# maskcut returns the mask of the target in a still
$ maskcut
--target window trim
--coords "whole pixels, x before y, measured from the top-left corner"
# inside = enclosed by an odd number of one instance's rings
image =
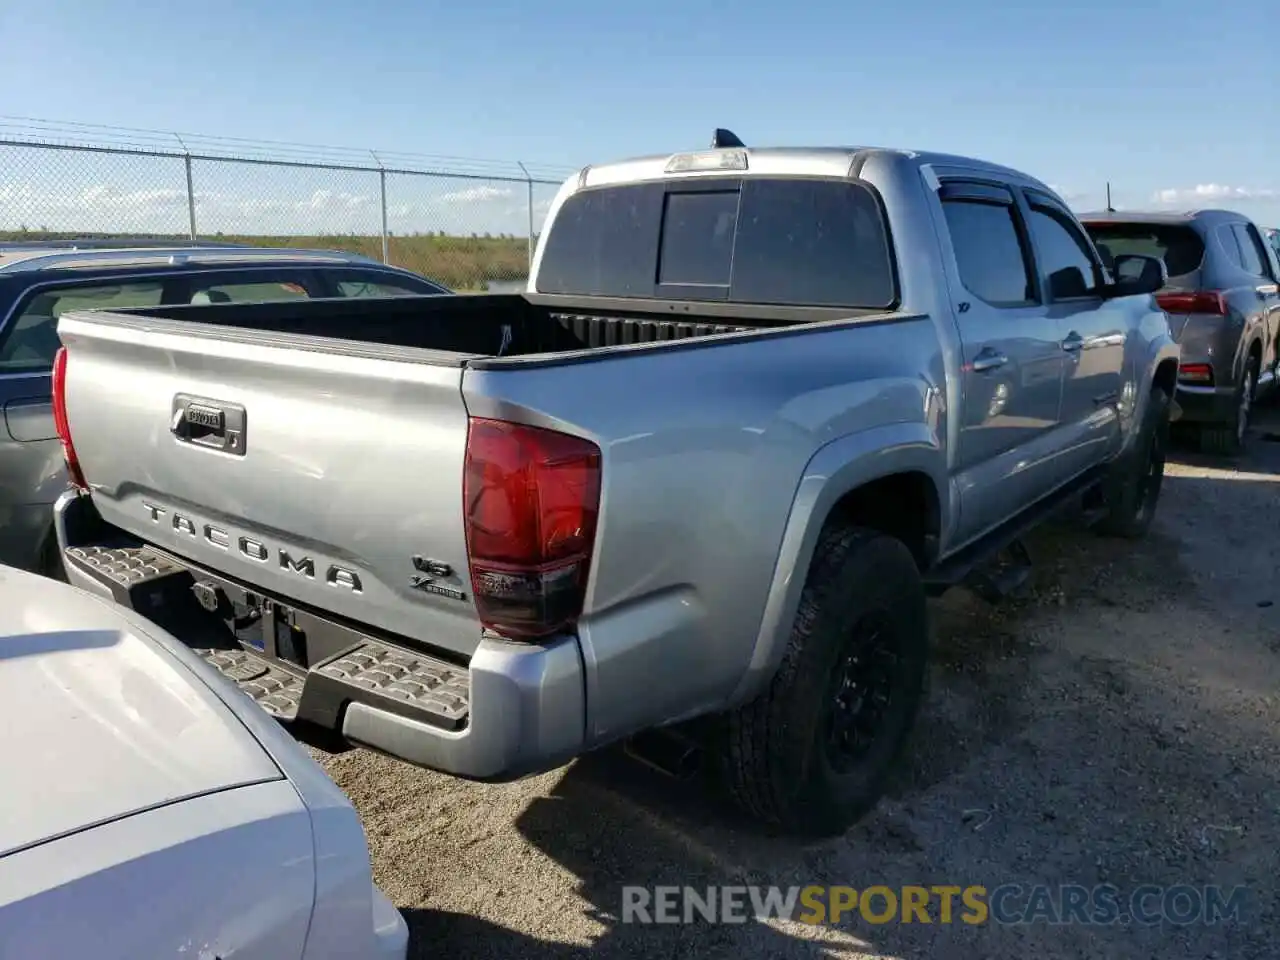
[[[1094,290],[1082,296],[1059,298],[1053,297],[1049,284],[1049,274],[1043,272],[1042,258],[1037,247],[1037,275],[1042,280],[1041,293],[1045,305],[1100,302],[1104,300],[1103,291],[1107,283],[1108,275],[1088,232],[1069,209],[1047,194],[1032,188],[1021,189],[1028,215],[1028,234],[1034,237],[1030,227],[1029,214],[1037,212],[1056,220],[1070,233],[1074,231],[1085,242],[1082,251],[1092,267]]]
[[[937,195],[955,266],[956,276],[965,291],[993,309],[1006,310],[1023,310],[1043,305],[1044,294],[1029,232],[1012,185],[995,181],[948,177],[940,179]],[[1032,298],[1021,301],[991,301],[970,288],[965,281],[956,251],[954,239],[946,219],[946,206],[948,202],[1007,208],[1017,239]]]

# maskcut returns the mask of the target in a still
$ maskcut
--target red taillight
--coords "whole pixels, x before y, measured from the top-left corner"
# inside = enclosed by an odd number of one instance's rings
[[[1227,315],[1227,304],[1222,291],[1206,290],[1208,291],[1182,291],[1158,293],[1156,299],[1158,304],[1166,313],[1187,314],[1205,314],[1223,316]]]
[[[473,592],[482,623],[507,637],[529,639],[548,635],[574,622],[581,613],[594,544],[600,495],[601,457],[599,448],[588,440],[550,430],[489,419],[469,419],[463,487],[466,533]]]
[[[1179,381],[1192,384],[1205,385],[1212,385],[1214,379],[1212,366],[1208,364],[1196,363],[1180,365],[1178,373]]]
[[[88,485],[81,470],[71,437],[66,407],[65,387],[66,381],[67,353],[65,347],[60,347],[55,356],[52,377],[52,398],[55,426],[64,452],[64,456],[71,481],[76,486],[87,489]]]

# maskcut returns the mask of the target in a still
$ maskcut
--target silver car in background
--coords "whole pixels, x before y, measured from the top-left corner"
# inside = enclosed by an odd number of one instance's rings
[[[1177,213],[1149,213],[1128,211],[1087,213],[1080,217],[1104,260],[1131,253],[1160,257],[1169,277],[1156,299],[1169,316],[1170,330],[1182,348],[1176,399],[1182,411],[1182,422],[1196,426],[1204,452],[1233,455],[1243,448],[1253,402],[1275,387],[1280,350],[1280,264],[1275,248],[1250,219],[1229,210],[1208,209]]]

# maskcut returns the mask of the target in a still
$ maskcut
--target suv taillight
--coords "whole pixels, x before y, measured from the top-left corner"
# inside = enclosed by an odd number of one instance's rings
[[[71,436],[66,407],[66,382],[67,352],[65,347],[60,347],[55,356],[52,375],[52,402],[55,425],[62,447],[71,482],[82,489],[87,489],[88,485],[81,470]]]
[[[1186,291],[1160,293],[1156,295],[1157,304],[1167,313],[1186,314],[1204,314],[1222,316],[1227,315],[1227,305],[1223,292],[1214,290]]]
[[[594,545],[601,486],[601,453],[593,442],[555,431],[490,419],[469,419],[463,488],[466,534],[473,593],[482,624],[515,640],[541,638],[573,624],[581,614]]]

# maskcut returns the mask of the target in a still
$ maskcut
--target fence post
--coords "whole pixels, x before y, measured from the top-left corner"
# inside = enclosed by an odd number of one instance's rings
[[[173,137],[177,140],[183,152],[187,193],[189,221],[189,238],[194,242],[197,238],[197,232],[196,211],[193,184],[193,166],[191,154],[189,149],[178,133],[172,133]]]
[[[528,239],[527,243],[528,267],[532,271],[535,250],[534,239],[534,206],[533,181],[527,169],[522,162],[516,161],[524,175],[527,186]]]
[[[386,178],[386,169],[374,150],[369,151],[378,167],[380,192],[381,230],[382,263],[390,264],[389,250],[388,212]]]
[[[196,209],[193,186],[192,157],[188,154],[184,157],[185,165],[189,220],[189,234],[192,241],[197,239]]]

